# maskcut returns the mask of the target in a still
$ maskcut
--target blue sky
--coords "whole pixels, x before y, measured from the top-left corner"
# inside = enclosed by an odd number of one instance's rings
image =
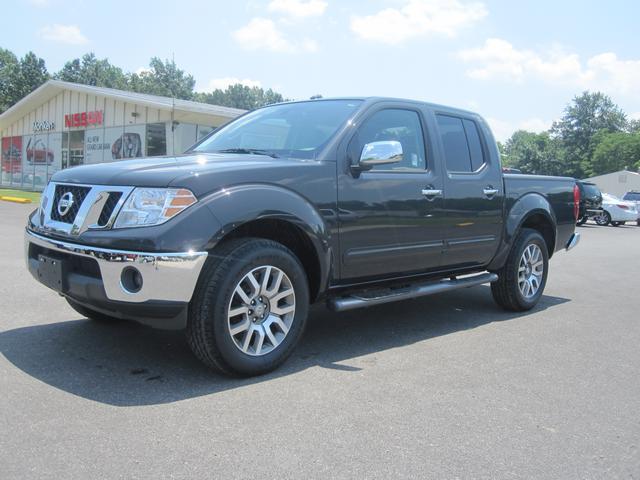
[[[338,0],[158,1],[13,0],[5,3],[0,45],[22,55],[30,50],[44,58],[50,71],[57,71],[66,61],[90,51],[131,72],[147,66],[150,57],[172,58],[195,77],[197,90],[207,90],[237,80],[275,89],[288,97],[299,99],[320,93],[325,96],[374,95],[405,97],[447,104],[478,111],[490,121],[498,138],[504,140],[516,129],[544,130],[558,117],[571,98],[585,89],[600,90],[610,95],[631,117],[640,118],[640,2],[612,0],[604,1],[381,0],[353,1]]]

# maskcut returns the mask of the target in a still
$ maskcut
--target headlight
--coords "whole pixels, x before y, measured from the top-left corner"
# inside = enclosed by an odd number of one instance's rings
[[[115,221],[114,228],[119,228],[149,226],[162,224],[182,211],[198,201],[191,191],[186,189],[144,188],[136,188],[126,200]]]

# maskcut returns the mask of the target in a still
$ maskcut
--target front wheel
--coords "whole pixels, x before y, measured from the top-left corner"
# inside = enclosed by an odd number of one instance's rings
[[[212,252],[203,271],[189,308],[189,317],[187,327],[187,340],[194,354],[209,367],[227,374],[246,376],[258,375],[271,371],[280,365],[290,356],[301,337],[306,325],[309,302],[309,291],[306,274],[298,259],[287,247],[269,240],[250,238],[231,240]]]
[[[611,222],[611,218],[608,212],[604,211],[602,213],[594,217],[594,219],[597,225],[601,226],[605,226],[609,224]]]
[[[587,222],[588,218],[589,217],[585,215],[579,219],[576,223],[577,226],[581,226],[585,224]]]
[[[497,272],[499,280],[491,284],[492,295],[497,304],[507,310],[514,311],[525,311],[535,307],[543,293],[546,284],[548,268],[548,252],[545,240],[538,231],[526,228],[521,230],[516,238],[511,251],[504,266]]]

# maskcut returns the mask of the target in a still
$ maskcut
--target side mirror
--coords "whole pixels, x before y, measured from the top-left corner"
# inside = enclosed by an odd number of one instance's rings
[[[403,151],[401,143],[397,141],[377,141],[365,144],[362,150],[359,161],[358,166],[363,169],[369,169],[377,165],[381,165],[398,163],[403,160]]]

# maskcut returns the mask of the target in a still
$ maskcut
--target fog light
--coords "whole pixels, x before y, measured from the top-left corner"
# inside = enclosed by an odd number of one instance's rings
[[[122,271],[121,278],[121,285],[124,290],[128,293],[136,293],[140,291],[142,287],[143,283],[143,279],[141,274],[136,268],[132,267],[127,267]]]

